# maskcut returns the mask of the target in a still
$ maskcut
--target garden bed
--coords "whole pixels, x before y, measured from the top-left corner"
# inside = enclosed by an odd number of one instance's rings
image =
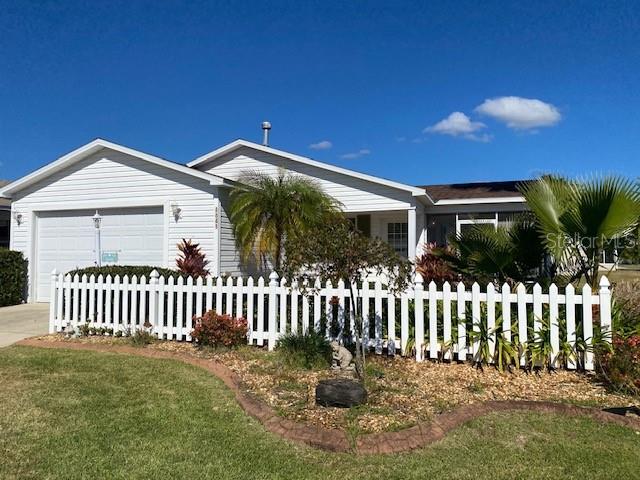
[[[520,370],[502,373],[492,368],[477,369],[468,364],[424,362],[420,364],[409,358],[368,355],[367,362],[369,399],[367,405],[348,409],[316,407],[314,400],[314,389],[319,380],[345,375],[329,370],[308,371],[285,365],[277,354],[253,346],[225,351],[198,348],[191,344],[166,341],[159,341],[145,348],[186,353],[196,356],[215,359],[225,365],[237,374],[245,389],[263,400],[283,417],[321,427],[342,429],[355,434],[400,430],[422,421],[428,421],[437,414],[450,411],[456,407],[491,400],[528,400],[561,402],[602,408],[628,406],[638,402],[636,398],[608,392],[593,374],[565,371],[527,373]],[[61,334],[39,337],[51,341],[95,343],[129,344],[129,339],[97,336],[67,340]]]

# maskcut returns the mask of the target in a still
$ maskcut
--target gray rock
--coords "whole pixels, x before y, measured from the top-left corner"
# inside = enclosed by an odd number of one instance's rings
[[[317,384],[315,397],[317,406],[347,408],[365,403],[367,398],[367,393],[360,383],[347,379],[330,379],[321,381]]]

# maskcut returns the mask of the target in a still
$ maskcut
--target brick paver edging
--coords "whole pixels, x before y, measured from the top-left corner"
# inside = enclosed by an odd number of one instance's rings
[[[19,345],[42,348],[54,348],[130,354],[149,358],[172,359],[203,368],[223,381],[233,392],[237,401],[245,412],[262,423],[267,430],[291,441],[334,452],[355,452],[363,454],[403,452],[419,448],[441,439],[451,430],[471,420],[493,412],[522,411],[531,411],[576,416],[585,416],[602,423],[612,423],[640,430],[640,419],[618,415],[593,408],[550,402],[512,400],[508,401],[491,401],[458,407],[451,412],[439,414],[429,423],[423,422],[401,431],[361,435],[353,443],[344,431],[336,429],[327,429],[299,423],[278,416],[271,407],[243,389],[239,377],[227,367],[213,360],[198,358],[188,354],[121,345],[91,344],[67,342],[52,342],[34,339],[26,339],[16,343]]]

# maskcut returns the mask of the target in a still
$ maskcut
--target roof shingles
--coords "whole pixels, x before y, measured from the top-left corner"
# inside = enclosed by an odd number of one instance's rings
[[[514,197],[518,197],[523,196],[518,189],[518,185],[531,181],[529,180],[515,180],[513,181],[484,182],[449,184],[425,185],[421,186],[434,201],[458,199],[497,198]]]

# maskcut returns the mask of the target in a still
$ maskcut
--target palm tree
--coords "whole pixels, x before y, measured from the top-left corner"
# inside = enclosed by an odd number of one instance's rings
[[[451,248],[434,250],[434,254],[440,257],[452,266],[455,271],[464,277],[488,282],[493,281],[514,283],[528,279],[539,279],[545,262],[546,251],[539,239],[535,223],[526,214],[508,226],[500,226],[496,228],[492,225],[482,224],[475,225],[471,228],[448,240]]]
[[[535,217],[539,236],[546,249],[560,265],[573,266],[574,270],[571,280],[577,280],[583,277],[592,288],[596,288],[601,257],[605,248],[629,235],[637,227],[640,217],[640,190],[637,183],[620,177],[597,177],[584,181],[575,181],[546,175],[536,181],[521,185],[520,190]]]
[[[246,261],[252,257],[263,266],[270,260],[276,271],[280,270],[284,241],[287,236],[311,234],[313,229],[320,226],[327,217],[340,211],[340,203],[325,193],[317,182],[312,179],[298,175],[291,174],[282,170],[275,176],[255,171],[244,171],[238,179],[238,186],[232,189],[230,197],[230,219],[233,225],[235,237],[243,260]]]

